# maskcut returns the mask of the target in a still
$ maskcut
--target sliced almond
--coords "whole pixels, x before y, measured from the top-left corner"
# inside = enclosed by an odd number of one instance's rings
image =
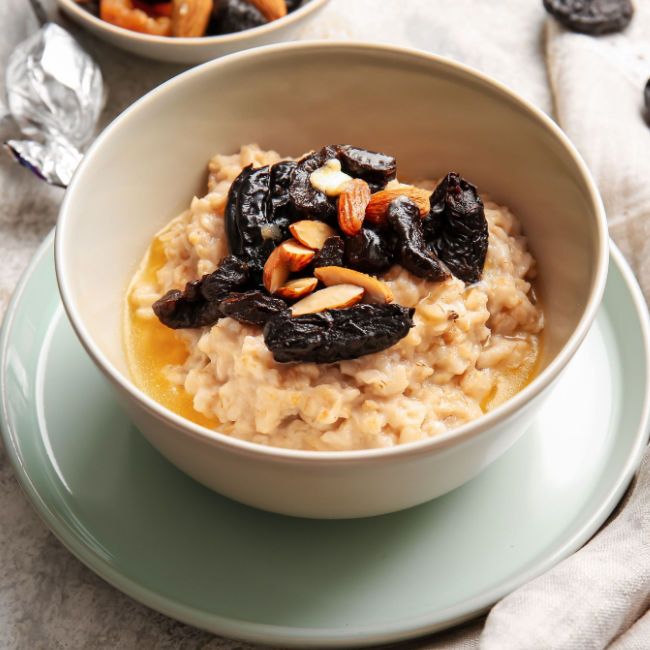
[[[344,284],[350,284],[362,287],[365,291],[365,298],[372,302],[385,303],[393,302],[394,297],[392,292],[386,283],[372,276],[349,268],[337,266],[326,266],[317,268],[313,271],[316,277],[329,287]]]
[[[371,199],[371,191],[367,182],[361,179],[354,179],[345,184],[344,188],[339,196],[338,207],[338,222],[341,229],[346,235],[354,235],[360,230],[365,217],[367,205]]]
[[[280,247],[276,247],[271,253],[267,259],[263,271],[263,284],[269,293],[275,294],[280,287],[287,281],[290,273],[289,263],[283,257]]]
[[[289,299],[298,299],[312,292],[316,287],[319,281],[314,277],[307,277],[305,278],[299,278],[286,282],[276,291],[276,295]]]
[[[278,246],[282,258],[289,266],[290,271],[294,272],[299,271],[309,264],[315,254],[315,251],[301,244],[296,239],[289,239]]]
[[[251,4],[255,6],[264,16],[268,21],[272,21],[282,17],[287,14],[286,0],[246,0]]]
[[[171,24],[172,37],[200,37],[205,35],[206,30],[213,8],[213,0],[173,0]]]
[[[355,304],[359,302],[363,296],[364,292],[363,288],[357,285],[347,284],[337,284],[312,293],[303,298],[291,307],[292,316],[297,316],[305,314],[319,312],[327,309],[344,308]]]
[[[385,219],[385,214],[388,206],[392,200],[400,196],[405,196],[415,202],[419,209],[421,218],[423,218],[429,214],[430,210],[430,200],[431,192],[411,185],[406,185],[377,192],[372,195],[365,211],[365,218],[371,223],[382,223]]]
[[[327,224],[321,221],[315,220],[302,220],[293,223],[289,227],[290,232],[299,243],[311,249],[316,251],[321,249],[328,238],[337,234],[335,230]]]

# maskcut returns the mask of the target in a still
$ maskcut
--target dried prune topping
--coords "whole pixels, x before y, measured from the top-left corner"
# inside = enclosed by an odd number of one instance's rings
[[[271,197],[272,173],[268,166],[257,168],[246,166],[233,182],[229,191],[224,219],[226,236],[231,253],[243,259],[253,272],[261,273],[267,258],[273,249],[287,237],[289,221],[281,218],[277,224],[273,220],[275,213]]]
[[[237,257],[229,256],[222,261],[218,269],[198,280],[188,282],[182,292],[178,290],[170,290],[153,304],[154,313],[164,325],[173,329],[202,327],[214,324],[223,315],[220,308],[220,302],[232,292],[246,288],[250,280],[250,273],[247,265]]]
[[[396,235],[397,239],[397,256],[400,263],[403,267],[415,275],[433,281],[439,281],[447,279],[450,274],[446,267],[428,246],[424,236],[419,209],[416,203],[405,196],[399,196],[391,201],[386,211],[386,219]]]
[[[291,184],[292,175],[297,163],[294,161],[281,161],[271,166],[269,192],[267,200],[267,217],[269,221],[277,227],[281,229],[283,240],[289,237],[288,225],[295,220],[297,216],[294,211],[289,195],[289,188]]]
[[[646,122],[650,125],[650,79],[648,79],[644,88],[644,101],[646,118]]]
[[[287,12],[291,12],[298,8],[301,4],[303,0],[286,0]]]
[[[262,13],[251,3],[246,0],[215,0],[211,17],[205,34],[212,34],[216,35],[241,31],[262,25],[268,22]]]
[[[343,266],[344,252],[344,244],[342,238],[339,236],[331,236],[325,240],[325,242],[321,249],[317,251],[312,261],[312,267],[315,268],[326,266]]]
[[[395,258],[395,244],[393,234],[387,229],[378,230],[364,225],[354,236],[346,237],[344,242],[345,250],[344,256],[345,266],[366,273],[380,273],[386,271],[393,265]]]
[[[336,157],[336,149],[331,146],[326,146],[318,152],[314,152],[302,158],[297,164],[293,172],[289,194],[291,202],[295,211],[300,217],[324,221],[333,225],[337,225],[337,197],[330,197],[312,186],[310,177],[313,172],[324,165],[326,161]]]
[[[277,362],[300,362],[331,363],[342,360],[356,358],[386,349],[407,335],[413,324],[412,317],[415,309],[396,304],[361,304],[345,309],[331,309],[316,313],[292,317],[289,311],[283,312],[270,319],[264,327],[264,340]]]
[[[337,156],[341,163],[341,170],[353,177],[365,180],[369,185],[373,193],[384,188],[386,184],[396,176],[396,161],[394,157],[382,153],[374,152],[347,145],[335,145]]]
[[[230,293],[227,298],[221,301],[220,308],[224,316],[230,317],[240,322],[247,324],[263,326],[271,317],[287,309],[287,303],[282,299],[261,291],[252,291],[244,293]]]
[[[631,0],[543,0],[544,8],[563,25],[573,31],[594,35],[601,35],[621,31],[630,23],[634,10]]]
[[[431,211],[422,221],[426,241],[438,258],[445,263],[453,275],[467,283],[479,281],[483,268],[488,246],[488,226],[485,218],[483,202],[477,192],[477,188],[454,172],[450,172],[437,187],[430,198]]]

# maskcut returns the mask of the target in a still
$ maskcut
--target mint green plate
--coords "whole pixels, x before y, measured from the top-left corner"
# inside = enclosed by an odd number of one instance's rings
[[[495,601],[577,549],[597,530],[621,497],[638,464],[648,433],[648,318],[643,297],[620,253],[613,247],[605,298],[591,332],[556,386],[530,431],[505,455],[470,483],[425,505],[398,513],[364,520],[325,521],[296,519],[257,511],[217,495],[182,474],[149,445],[119,409],[107,384],[79,345],[61,307],[55,280],[51,234],[37,253],[9,306],[0,341],[1,424],[5,443],[19,481],[46,524],[79,559],[114,586],[162,613],[222,635],[266,644],[343,647],[395,641],[441,629],[485,611]]]

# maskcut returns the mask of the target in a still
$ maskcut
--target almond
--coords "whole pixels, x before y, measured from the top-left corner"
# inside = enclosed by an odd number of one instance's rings
[[[430,210],[430,200],[431,192],[411,185],[406,185],[377,192],[372,195],[366,208],[365,217],[370,223],[382,223],[385,219],[385,213],[390,202],[394,199],[400,196],[405,196],[415,202],[419,209],[421,218],[423,218],[429,214]]]
[[[287,14],[286,0],[246,0],[251,4],[255,6],[264,16],[268,21],[272,21],[282,17]]]
[[[317,268],[314,271],[315,276],[327,286],[333,286],[345,284],[350,284],[362,287],[365,291],[365,298],[372,302],[385,303],[393,302],[394,297],[392,292],[386,283],[372,276],[349,268],[337,266],[326,266]]]
[[[318,281],[315,277],[307,277],[303,278],[298,278],[287,282],[277,289],[276,294],[284,298],[291,299],[297,299],[310,293],[316,288]]]
[[[268,292],[273,294],[285,283],[289,276],[290,272],[289,263],[283,257],[279,245],[271,253],[267,259],[263,271],[263,283]]]
[[[338,207],[338,222],[341,229],[346,235],[354,235],[360,230],[365,217],[367,205],[371,199],[371,192],[368,183],[361,179],[353,179],[344,185],[344,189],[339,196]]]
[[[363,296],[364,292],[363,288],[357,285],[347,284],[337,284],[312,293],[303,298],[291,307],[292,316],[297,316],[305,314],[319,312],[327,309],[331,309],[347,307],[355,304],[359,302]]]
[[[335,230],[325,223],[317,220],[303,220],[292,223],[289,227],[290,232],[299,243],[311,249],[316,251],[321,249],[328,238],[337,234]]]
[[[213,0],[173,0],[172,10],[171,25],[172,36],[177,37],[200,37],[205,35],[206,30],[213,8]]]
[[[301,244],[296,239],[289,239],[278,246],[281,257],[288,265],[291,272],[299,271],[309,264],[315,254],[315,251]]]

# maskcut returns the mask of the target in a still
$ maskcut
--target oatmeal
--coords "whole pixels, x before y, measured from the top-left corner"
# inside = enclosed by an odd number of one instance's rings
[[[362,205],[370,226],[364,237],[379,250],[388,227],[397,239],[387,270],[374,270],[378,257],[366,256],[362,270],[347,269],[358,257],[333,239],[358,237],[366,231],[355,223],[358,207],[345,215],[346,228],[356,229],[340,233],[327,211],[341,201],[342,192],[353,192],[352,203],[362,195],[351,183],[337,182],[338,197],[316,194],[306,183],[294,201],[305,201],[323,212],[322,226],[303,232],[304,220],[277,246],[286,233],[277,239],[262,258],[255,247],[241,249],[249,267],[257,265],[267,290],[246,293],[246,309],[254,311],[253,325],[219,313],[211,324],[170,329],[162,325],[151,306],[170,296],[163,308],[170,313],[181,303],[192,308],[191,318],[211,319],[210,309],[199,313],[191,300],[198,280],[220,269],[232,279],[238,272],[219,265],[232,253],[226,226],[230,187],[249,164],[252,170],[279,162],[280,156],[251,145],[232,156],[218,155],[209,162],[208,194],[192,200],[190,207],[157,234],[128,291],[125,327],[127,357],[136,384],[163,404],[189,418],[234,437],[266,445],[309,450],[345,450],[391,446],[432,437],[476,419],[520,390],[533,377],[539,355],[544,316],[531,284],[536,269],[515,216],[506,208],[476,197],[481,219],[487,224],[486,251],[470,250],[469,261],[459,254],[441,262],[426,246],[436,234],[422,236],[419,222],[427,211],[428,198],[439,184],[432,181],[406,187],[384,172],[368,177]],[[399,331],[385,348],[337,352],[326,346],[314,357],[287,363],[271,345],[272,322],[280,333],[305,319],[310,328],[332,312],[343,319],[373,312],[402,320]],[[267,263],[281,245],[297,271]],[[317,292],[329,291],[334,303],[318,309],[296,307],[308,300],[318,304]],[[352,296],[357,306],[343,308],[340,287],[347,287],[346,300]],[[316,252],[299,242],[313,236],[318,240]],[[235,289],[224,302],[240,303],[241,289]],[[465,203],[474,187],[467,183],[461,186]],[[478,220],[478,209],[467,217]],[[328,258],[317,267],[318,256]]]

